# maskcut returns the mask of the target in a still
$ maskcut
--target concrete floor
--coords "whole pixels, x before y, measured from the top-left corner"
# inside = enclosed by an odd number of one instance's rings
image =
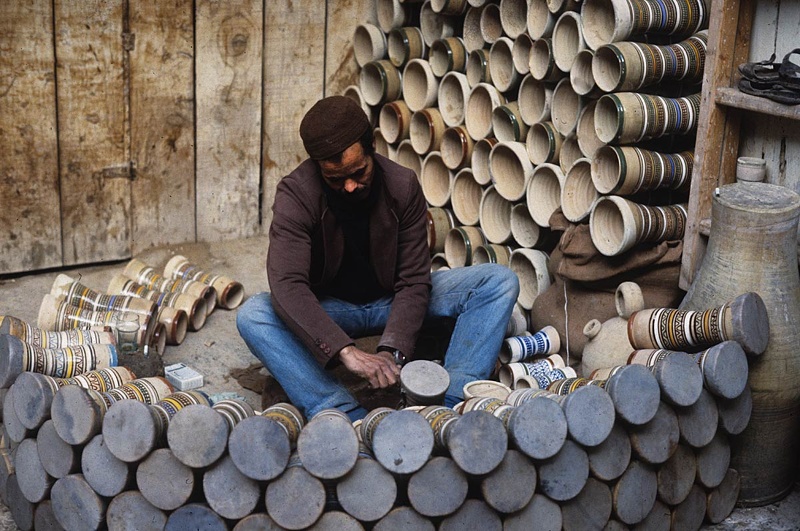
[[[235,311],[217,309],[208,319],[204,327],[196,332],[189,332],[181,346],[168,346],[164,354],[164,364],[183,362],[205,375],[205,386],[201,389],[210,394],[233,393],[243,398],[256,409],[261,410],[261,398],[259,394],[243,387],[231,374],[232,369],[245,369],[256,361],[237,332],[235,324]],[[182,254],[206,271],[227,275],[243,284],[248,295],[267,289],[265,264],[268,241],[266,236],[211,244],[191,244],[147,250],[136,257],[160,271],[169,259],[176,254]],[[123,271],[125,262],[110,264],[85,266],[0,279],[0,315],[12,315],[35,325],[42,297],[50,291],[53,281],[59,273],[68,274],[87,286],[98,291],[105,291],[112,276]],[[741,530],[800,530],[800,489],[796,488],[788,497],[779,503],[760,508],[738,509],[722,524],[703,527],[708,530],[724,531]],[[16,529],[8,511],[0,503],[0,530]]]

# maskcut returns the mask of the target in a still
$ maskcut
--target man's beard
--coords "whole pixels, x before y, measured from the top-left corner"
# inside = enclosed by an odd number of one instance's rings
[[[366,186],[353,192],[347,192],[343,190],[339,191],[338,195],[346,204],[353,205],[360,205],[366,203],[370,196],[371,186]]]

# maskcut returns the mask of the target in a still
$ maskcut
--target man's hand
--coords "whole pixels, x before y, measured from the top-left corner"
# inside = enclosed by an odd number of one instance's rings
[[[340,360],[348,370],[356,374],[369,381],[372,388],[385,388],[395,384],[400,374],[400,368],[395,363],[391,354],[384,352],[380,352],[376,354],[371,354],[363,351],[350,344],[339,351],[339,357]]]

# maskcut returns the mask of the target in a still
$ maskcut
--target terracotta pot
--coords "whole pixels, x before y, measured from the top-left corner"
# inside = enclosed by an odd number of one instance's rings
[[[547,121],[533,124],[529,130],[526,139],[526,148],[529,158],[534,165],[546,163],[558,163],[562,142],[563,144],[563,137],[555,128],[551,122]]]
[[[367,63],[385,58],[387,53],[387,46],[386,37],[383,31],[378,27],[372,24],[364,23],[357,26],[354,32],[353,39],[353,49],[356,62],[359,67],[363,67]]]
[[[480,215],[481,199],[483,195],[483,188],[475,181],[471,168],[464,168],[455,175],[451,193],[451,200],[453,213],[458,221],[462,225],[477,225],[480,221]]]
[[[618,196],[603,196],[596,201],[590,215],[590,231],[593,244],[604,256],[617,256],[631,249],[638,243],[649,241],[660,241],[679,240],[683,238],[686,222],[686,205],[676,205],[661,207],[651,207],[638,204]]]
[[[490,59],[489,51],[484,49],[470,51],[467,61],[466,74],[468,83],[471,89],[480,83],[486,83],[491,84],[491,72],[489,67]]]
[[[420,10],[420,28],[422,32],[425,43],[429,48],[437,40],[448,37],[453,36],[455,32],[456,18],[443,14],[434,11],[430,0],[426,0],[423,4]]]
[[[485,138],[475,142],[473,149],[471,160],[471,164],[474,178],[480,185],[484,186],[490,184],[492,180],[489,162],[489,158],[493,147],[498,141],[494,138]]]
[[[495,137],[501,142],[525,142],[528,132],[529,126],[522,121],[519,109],[518,102],[509,102],[504,105],[497,107],[493,110],[492,121],[492,126]]]
[[[531,0],[528,4],[528,9],[526,23],[528,33],[535,42],[535,40],[551,36],[556,19],[556,16],[548,9],[547,0]]]
[[[708,24],[710,2],[706,0],[691,0],[681,3],[662,3],[655,0],[585,0],[581,9],[581,17],[584,22],[584,37],[588,46],[595,50],[604,45],[619,41],[638,40],[630,37],[638,37],[647,33],[673,36],[679,38],[694,34]]]
[[[600,197],[593,183],[591,173],[591,163],[589,159],[583,158],[575,162],[565,175],[561,196],[561,206],[564,216],[573,223],[580,223],[589,217],[594,202]]]
[[[576,139],[581,153],[587,158],[592,159],[600,148],[606,146],[597,136],[594,119],[596,105],[596,101],[592,100],[581,111],[576,129]]]
[[[429,60],[434,74],[438,77],[442,77],[449,72],[456,72],[463,73],[466,69],[467,52],[462,37],[447,37],[434,42],[431,47]]]
[[[440,113],[437,107],[423,109],[412,114],[409,134],[412,146],[419,155],[423,155],[439,149],[446,126]]]
[[[421,182],[424,195],[429,204],[436,207],[443,207],[450,202],[450,193],[454,176],[452,171],[445,166],[438,151],[433,151],[427,155],[423,161],[422,168]]]
[[[530,57],[531,49],[533,45],[533,41],[527,33],[523,33],[514,39],[514,43],[512,49],[512,59],[515,70],[522,76],[529,74],[530,68]]]
[[[556,81],[566,76],[565,73],[558,68],[555,62],[553,50],[552,39],[548,37],[535,40],[531,48],[529,67],[530,74],[537,80],[542,81]]]
[[[509,245],[505,245],[492,243],[488,243],[476,248],[473,253],[473,265],[488,263],[496,263],[502,265],[509,265],[510,255],[513,250]]]
[[[579,14],[573,11],[565,11],[559,17],[554,27],[552,37],[554,59],[558,68],[565,72],[569,72],[576,56],[580,51],[586,47],[582,32],[582,23]]]
[[[521,77],[514,66],[513,51],[514,41],[506,37],[499,37],[492,45],[490,49],[490,58],[489,65],[492,82],[500,92],[511,92],[516,90],[519,84]]]
[[[425,59],[428,52],[427,46],[424,41],[421,30],[416,27],[403,27],[394,29],[388,34],[387,41],[387,54],[392,64],[398,68],[403,68],[411,59]]]
[[[697,82],[701,79],[704,68],[708,32],[704,30],[683,41],[676,44],[660,46],[636,42],[620,42],[599,47],[592,62],[592,69],[595,80],[599,88],[606,92],[634,91],[666,81],[683,81],[689,83]]]
[[[580,114],[586,103],[584,99],[574,91],[568,77],[564,78],[554,87],[551,103],[551,120],[555,128],[565,137],[575,132]]]
[[[403,71],[403,98],[409,109],[414,112],[437,105],[439,82],[434,74],[429,62],[423,59],[412,59],[406,65]]]
[[[530,73],[522,79],[519,89],[518,96],[518,103],[522,120],[530,126],[536,123],[547,121],[550,119],[550,105],[552,97],[552,87],[545,83],[535,79]]]
[[[764,505],[782,498],[794,487],[799,455],[786,449],[797,447],[800,437],[797,420],[800,409],[800,358],[797,354],[797,346],[800,342],[800,277],[797,266],[797,232],[800,215],[800,195],[786,187],[764,183],[735,183],[722,186],[712,198],[711,231],[701,267],[680,306],[681,310],[704,311],[718,306],[745,292],[755,292],[762,298],[767,310],[769,325],[769,339],[766,350],[750,364],[749,386],[752,391],[752,415],[746,429],[736,438],[732,450],[731,466],[741,473],[742,482],[739,503],[746,506]]]
[[[524,309],[529,310],[533,307],[534,300],[551,285],[551,278],[548,270],[549,256],[541,250],[519,248],[512,251],[509,267],[518,275],[520,286],[519,303]]]
[[[465,119],[465,123],[470,136],[475,140],[482,139],[492,135],[492,114],[494,109],[506,102],[505,98],[494,86],[484,83],[479,83],[473,87],[468,98],[467,103]]]
[[[665,154],[642,149],[634,146],[605,146],[597,150],[592,161],[592,177],[596,188],[601,194],[631,195],[641,192],[661,189],[686,190],[693,170],[694,157],[692,152],[688,151],[671,154]]]
[[[602,96],[598,101],[595,111],[595,123],[597,134],[601,141],[608,143],[628,144],[672,134],[688,134],[695,131],[699,114],[700,94],[677,98],[670,98],[630,92],[621,92]]]
[[[449,72],[440,80],[438,91],[438,107],[444,121],[448,127],[452,127],[459,126],[464,123],[467,100],[470,92],[469,84],[465,75],[458,72]]]
[[[766,175],[766,162],[763,158],[751,157],[740,157],[737,159],[736,174],[736,178],[737,182],[764,182]]]
[[[501,25],[505,34],[512,39],[515,39],[526,32],[528,13],[527,0],[501,0],[500,5],[500,19]]]
[[[444,15],[457,16],[463,15],[467,9],[469,5],[466,0],[431,0],[431,7],[433,11]]]
[[[379,114],[379,128],[384,140],[391,144],[398,143],[404,139],[409,138],[410,124],[412,112],[404,100],[398,100],[393,102],[389,102],[383,105]]]
[[[567,172],[574,162],[584,156],[580,149],[576,135],[572,134],[563,139],[560,152],[559,153],[559,166],[563,173]]]
[[[490,186],[483,191],[480,206],[479,214],[480,222],[480,227],[489,243],[504,244],[511,239],[511,235],[510,222],[512,203],[504,198],[496,191],[495,186]]]
[[[429,246],[432,254],[444,253],[444,246],[446,237],[450,230],[456,226],[453,214],[449,209],[438,207],[429,207],[427,213],[427,231]]]
[[[443,135],[440,150],[443,162],[450,169],[455,171],[470,164],[474,143],[472,139],[468,134],[465,126],[460,125],[455,127],[450,127],[446,129]]]
[[[383,32],[388,34],[393,30],[405,26],[409,26],[414,20],[413,14],[414,12],[409,2],[402,2],[399,0],[377,0],[375,4],[376,16],[378,25]]]
[[[500,10],[499,5],[490,3],[485,5],[481,13],[480,24],[480,29],[484,42],[490,45],[497,41],[503,34],[502,24],[500,18]]]
[[[525,144],[518,142],[498,142],[492,149],[489,157],[490,171],[497,192],[500,196],[509,201],[517,201],[525,195],[528,184],[534,172],[534,168],[528,157]]]
[[[355,85],[350,85],[345,88],[343,95],[348,97],[357,103],[368,117],[371,125],[374,126],[377,124],[377,114],[374,109],[374,108],[367,104],[359,86]]]
[[[376,106],[388,101],[393,101],[399,99],[402,93],[401,73],[389,60],[379,60],[367,63],[362,68],[359,75],[359,85],[364,100],[368,105]]]
[[[559,167],[552,164],[540,164],[535,169],[528,184],[526,191],[526,203],[533,219],[539,226],[549,228],[551,215],[561,206],[561,192],[564,181],[564,175]]]
[[[514,240],[520,247],[529,248],[537,248],[550,239],[549,231],[537,225],[531,216],[526,204],[520,203],[513,206],[511,213],[511,232]]]
[[[463,25],[462,36],[464,40],[465,47],[470,54],[473,51],[483,49],[486,44],[483,38],[480,26],[482,14],[484,7],[469,7],[463,19]]]
[[[483,233],[479,227],[462,226],[451,229],[448,233],[445,240],[445,248],[444,252],[448,265],[452,268],[468,266],[472,264],[472,257],[474,249],[486,243]]]
[[[591,98],[599,97],[603,92],[595,83],[593,68],[594,52],[589,49],[582,49],[575,55],[569,75],[571,85],[577,94]]]
[[[394,160],[396,156],[396,147],[387,141],[383,133],[380,128],[375,128],[373,131],[373,135],[375,147],[375,152],[388,158]]]
[[[588,378],[598,369],[618,366],[626,364],[628,357],[634,349],[629,340],[627,330],[629,317],[635,312],[643,309],[645,304],[642,292],[638,284],[631,282],[622,282],[615,291],[615,303],[617,315],[601,323],[597,319],[593,319],[584,326],[583,332],[588,339],[582,353],[581,366],[581,373]]]

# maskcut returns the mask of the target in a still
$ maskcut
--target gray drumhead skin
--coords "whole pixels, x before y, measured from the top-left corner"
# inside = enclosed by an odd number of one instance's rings
[[[438,517],[452,514],[461,506],[466,498],[468,489],[468,483],[466,475],[450,458],[440,456],[431,458],[425,466],[409,478],[407,490],[410,503],[415,510],[424,516],[431,517]]]
[[[536,469],[530,458],[518,451],[510,449],[499,466],[485,477],[481,482],[481,491],[485,502],[494,509],[502,513],[512,513],[523,509],[530,501],[534,494],[537,477]]]
[[[612,512],[612,494],[608,485],[594,478],[590,477],[581,491],[576,497],[562,503],[563,530],[568,531],[582,531],[588,529],[602,529],[608,521]]]
[[[561,450],[553,457],[541,462],[538,467],[540,488],[543,494],[556,501],[566,501],[576,496],[584,487],[589,476],[589,461],[586,452],[575,442],[567,440]]]
[[[52,508],[52,502],[49,498],[37,504],[34,514],[34,528],[38,531],[59,531],[64,528],[58,522]]]
[[[681,440],[693,447],[700,448],[711,442],[717,430],[719,419],[718,409],[715,401],[712,395],[704,389],[703,390],[700,397],[696,403],[691,406],[684,408],[676,408],[676,412],[680,429]]]
[[[265,513],[254,513],[240,520],[233,529],[233,531],[281,531],[285,528],[279,526]]]
[[[27,530],[33,529],[35,504],[28,501],[20,490],[16,474],[10,474],[7,479],[6,484],[6,501],[14,521],[20,529]]]
[[[113,498],[108,507],[106,518],[109,529],[116,531],[163,531],[167,521],[167,516],[164,512],[150,504],[138,490],[124,492]]]
[[[642,365],[626,365],[607,380],[605,388],[611,397],[617,413],[622,419],[631,424],[640,425],[650,421],[656,413],[660,399],[660,389],[657,381],[649,369]]]
[[[632,461],[625,473],[619,479],[612,490],[614,511],[618,519],[624,523],[631,525],[638,523],[649,514],[655,502],[657,494],[657,480],[655,471],[647,464],[636,461]]]
[[[695,482],[697,469],[695,455],[692,449],[685,445],[678,445],[672,456],[657,469],[657,478],[658,498],[668,505],[676,505],[682,502],[689,494]]]
[[[613,427],[616,416],[613,402],[607,392],[595,385],[586,385],[565,396],[561,404],[566,418],[568,430],[571,438],[582,445],[590,447],[599,445],[608,437]]]
[[[391,472],[397,474],[410,474],[419,470],[429,459],[433,450],[435,441],[433,431],[428,421],[416,411],[402,410],[389,413],[378,425],[374,432],[372,440],[372,450],[378,462]]]
[[[508,445],[508,437],[506,428],[500,419],[484,411],[470,411],[456,420],[448,435],[447,446],[451,457],[462,470],[471,475],[481,475],[489,473],[499,465],[505,455]]]
[[[291,446],[289,438],[284,429],[278,422],[259,415],[245,419],[237,424],[232,431],[228,443],[228,449],[234,463],[241,472],[252,479],[266,481],[271,480],[279,476],[287,466],[291,452]],[[253,451],[256,447],[260,451]]]
[[[557,454],[565,442],[568,430],[568,423],[561,406],[555,401],[545,397],[535,397],[516,407],[510,415],[508,425],[508,434],[514,447],[534,459],[547,459]]]
[[[75,530],[93,530],[100,529],[105,522],[108,502],[93,491],[81,474],[72,474],[56,481],[51,491],[51,497],[53,510],[59,523],[68,531]]]
[[[267,511],[270,517],[279,525],[288,529],[301,529],[312,525],[321,515],[324,509],[326,498],[325,488],[320,480],[310,474],[302,466],[291,466],[281,476],[267,485],[265,498]]]
[[[216,513],[225,518],[233,520],[241,519],[253,512],[261,497],[261,490],[258,482],[244,475],[237,469],[230,456],[226,455],[205,472],[203,476],[203,490],[207,503]]]
[[[736,341],[727,341],[710,348],[704,353],[701,366],[707,388],[714,394],[724,399],[733,399],[739,396],[744,390],[747,384],[749,369],[749,364],[745,352]]]
[[[598,446],[586,448],[591,474],[604,481],[611,481],[616,479],[624,473],[630,462],[632,451],[629,435],[621,422],[617,422],[606,440]]]
[[[17,377],[15,382],[14,403],[15,411],[19,420],[27,429],[38,429],[44,421],[50,418],[50,409],[55,392],[45,380],[43,376],[32,372],[24,372]]]
[[[747,426],[751,416],[753,404],[751,391],[749,386],[745,386],[745,390],[737,397],[731,400],[719,398],[716,399],[718,410],[719,422],[720,428],[730,435],[737,435],[743,432]]]
[[[674,352],[656,364],[653,371],[660,386],[662,398],[674,406],[690,406],[696,402],[702,390],[704,381],[700,368],[691,356],[682,352]]]
[[[629,431],[631,446],[640,459],[650,464],[661,464],[668,460],[677,447],[680,437],[680,431],[677,416],[671,407],[664,402],[660,402],[655,416],[648,422],[642,425],[630,427]]]
[[[707,493],[707,500],[706,517],[713,525],[721,522],[730,515],[734,508],[740,491],[740,478],[738,472],[734,469],[729,468],[723,480],[718,487]]]
[[[705,517],[707,505],[706,496],[702,488],[698,485],[694,485],[685,500],[672,508],[672,529],[699,529],[702,524]]]
[[[401,506],[392,510],[373,527],[373,531],[396,531],[400,530],[407,531],[435,531],[435,526],[430,520],[422,516],[411,507],[405,506]]]
[[[708,489],[716,488],[723,480],[727,474],[731,459],[731,449],[726,435],[722,432],[718,431],[712,440],[709,444],[695,451],[697,466],[697,482]]]
[[[359,521],[348,514],[340,511],[327,511],[307,530],[311,531],[364,531],[364,528]]]
[[[82,448],[79,446],[73,446],[62,440],[56,432],[52,420],[47,420],[42,424],[37,433],[37,444],[42,465],[47,473],[57,479],[80,470]]]
[[[150,406],[135,400],[122,400],[111,405],[104,417],[102,431],[106,445],[113,455],[124,462],[132,463],[144,459],[156,446],[161,435],[158,421]]]
[[[133,481],[132,465],[118,459],[107,448],[102,434],[98,434],[84,447],[81,458],[81,469],[86,480],[92,488],[102,496],[113,497],[124,491]]]
[[[351,423],[343,417],[331,415],[325,415],[313,419],[301,430],[297,443],[297,451],[304,468],[312,475],[321,479],[334,479],[342,477],[352,469],[358,457],[358,437]]]
[[[502,531],[503,526],[500,516],[489,506],[483,501],[476,499],[470,499],[465,501],[459,509],[453,514],[443,519],[438,528],[441,531],[459,531],[467,529],[479,529],[482,531]]]
[[[188,502],[195,488],[195,478],[194,471],[176,459],[169,449],[163,448],[155,450],[140,463],[136,471],[136,481],[142,495],[152,504],[158,508],[167,511],[175,510]]]
[[[11,386],[15,380],[15,378],[23,372],[23,361],[24,357],[22,341],[18,338],[10,335],[0,334],[0,387],[7,388]]]
[[[199,404],[191,404],[179,410],[170,421],[167,431],[167,441],[170,448],[178,459],[188,466],[195,468],[204,468],[210,466],[219,459],[226,450],[229,433],[229,427],[223,416],[211,407]]]
[[[76,445],[85,444],[101,431],[104,411],[99,404],[94,401],[87,390],[76,386],[65,386],[56,393],[51,408],[51,417],[58,435],[69,444]]]
[[[14,460],[17,479],[19,487],[26,499],[33,503],[37,503],[48,497],[50,490],[55,480],[47,474],[41,463],[38,452],[37,441],[33,438],[29,438],[22,441],[16,449]]]
[[[16,392],[16,388],[13,384],[8,390],[3,405],[3,423],[6,433],[12,442],[19,443],[32,434],[20,421],[16,414],[14,403],[14,396]]]
[[[373,522],[385,516],[392,508],[397,497],[397,485],[394,477],[377,461],[367,458],[359,458],[353,470],[347,475],[338,481],[336,488],[337,498],[342,508],[349,514],[363,522]]]
[[[763,300],[757,293],[749,292],[736,297],[731,305],[732,323],[734,330],[732,339],[742,346],[745,352],[752,355],[760,355],[766,350],[769,339],[769,320],[767,310]]]
[[[208,531],[228,531],[228,526],[223,518],[206,505],[198,503],[190,503],[182,506],[170,514],[164,529],[164,531],[183,531],[193,529]]]
[[[671,527],[671,512],[669,507],[660,501],[656,500],[651,510],[645,518],[635,526],[635,530],[660,531],[670,531]]]
[[[419,405],[428,405],[441,404],[450,382],[449,374],[441,365],[427,360],[414,360],[403,366],[400,376],[401,387],[406,394],[409,402]]]
[[[516,513],[506,516],[504,523],[504,531],[530,531],[535,529],[552,530],[560,530],[563,524],[562,509],[558,504],[545,496],[537,493],[533,497],[530,503],[522,510]]]

